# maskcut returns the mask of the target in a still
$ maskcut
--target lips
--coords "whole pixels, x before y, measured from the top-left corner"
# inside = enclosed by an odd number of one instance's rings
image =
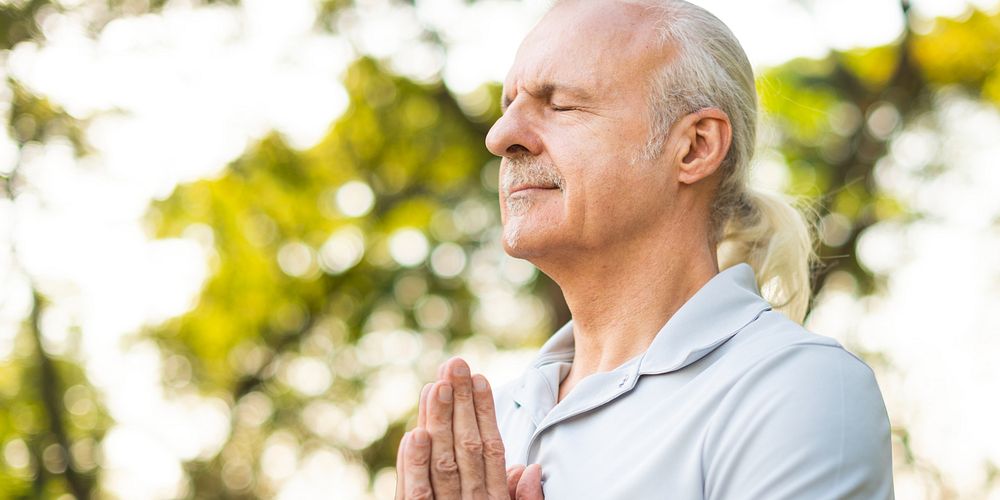
[[[554,190],[559,189],[558,186],[550,185],[534,185],[526,184],[512,187],[509,191],[509,194],[512,195],[519,192],[534,190]]]
[[[509,157],[505,157],[501,164],[501,183],[503,195],[510,196],[520,192],[522,196],[528,196],[534,193],[556,189],[561,189],[564,184],[564,180],[554,165],[540,157],[524,155],[516,155]]]

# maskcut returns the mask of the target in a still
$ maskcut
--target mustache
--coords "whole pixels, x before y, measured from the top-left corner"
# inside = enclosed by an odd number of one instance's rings
[[[562,189],[565,180],[552,165],[534,157],[515,157],[506,159],[506,164],[501,177],[501,187],[504,194],[509,195],[511,190],[516,186],[525,185],[552,186]]]

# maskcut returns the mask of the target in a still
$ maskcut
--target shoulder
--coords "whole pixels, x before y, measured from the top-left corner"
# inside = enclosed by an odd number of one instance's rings
[[[725,363],[730,369],[759,376],[780,374],[793,375],[803,383],[818,382],[822,379],[828,379],[836,374],[845,373],[854,377],[874,382],[874,374],[870,367],[860,358],[846,349],[834,338],[813,333],[801,325],[790,320],[784,314],[774,311],[765,311],[757,320],[750,324],[729,342],[724,355]]]
[[[866,492],[873,498],[883,498],[891,488],[890,426],[882,397],[873,372],[869,366],[833,339],[811,333],[778,313],[769,313],[767,318],[747,332],[720,363],[733,371],[734,381],[715,411],[706,437],[704,458],[708,476],[727,480],[715,483],[716,491],[723,491],[732,483],[746,482],[743,487],[805,488],[810,484],[817,489],[795,489],[807,497],[816,492],[830,492],[826,488],[861,488],[853,493]],[[782,474],[792,474],[800,483],[769,484],[767,478],[780,478]]]
[[[786,412],[791,408],[800,408],[805,414],[826,421],[842,413],[853,415],[870,413],[885,417],[885,409],[873,370],[861,359],[832,338],[815,334],[777,312],[769,312],[745,332],[741,332],[740,342],[736,342],[722,363],[735,372],[735,380],[718,410],[735,414],[751,411],[758,413],[763,409],[775,412]],[[783,401],[782,406],[774,406],[774,401]]]

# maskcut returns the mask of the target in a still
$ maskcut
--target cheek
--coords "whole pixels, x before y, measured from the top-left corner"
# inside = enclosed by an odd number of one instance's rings
[[[633,165],[631,161],[645,143],[645,128],[625,123],[617,123],[618,127],[604,127],[599,130],[585,127],[552,141],[550,151],[559,151],[565,153],[552,158],[566,181],[564,196],[566,216],[574,224],[589,225],[594,218],[608,224],[608,218],[626,216],[640,210],[648,210],[647,203],[661,195],[664,186],[656,166],[643,163]]]
[[[639,224],[648,224],[650,219],[662,214],[666,193],[663,185],[654,173],[639,171],[640,166],[620,165],[611,168],[618,168],[617,175],[603,175],[589,180],[586,184],[580,200],[575,200],[580,205],[571,207],[583,211],[586,225],[599,226],[591,229],[602,232],[608,228],[633,227]]]

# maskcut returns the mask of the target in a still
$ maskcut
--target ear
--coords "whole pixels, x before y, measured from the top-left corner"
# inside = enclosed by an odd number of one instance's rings
[[[693,184],[715,173],[727,155],[732,141],[732,133],[731,124],[727,114],[718,108],[706,108],[685,116],[679,120],[674,131],[678,139],[675,160],[678,167],[678,181],[685,184]]]

